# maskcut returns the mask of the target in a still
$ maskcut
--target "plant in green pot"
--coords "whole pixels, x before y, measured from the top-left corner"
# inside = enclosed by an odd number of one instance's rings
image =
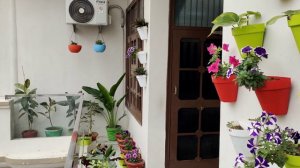
[[[50,126],[50,127],[45,128],[45,133],[47,137],[52,137],[61,136],[63,131],[63,129],[62,127],[54,126],[52,120],[52,113],[56,112],[57,111],[56,106],[56,102],[53,98],[52,100],[49,96],[48,101],[49,102],[43,102],[39,104],[43,107],[44,107],[45,111],[43,112],[39,112],[40,114],[44,116],[49,120]]]
[[[279,19],[285,17],[287,17],[288,25],[291,29],[294,36],[295,41],[297,45],[299,51],[300,53],[300,10],[289,10],[285,12],[284,11],[282,15],[275,16],[268,21],[267,20],[267,25],[269,25],[273,24]]]
[[[118,117],[118,109],[123,100],[125,99],[126,95],[123,96],[119,99],[115,99],[115,94],[117,89],[121,83],[125,76],[125,74],[123,74],[113,86],[109,90],[102,85],[101,83],[97,83],[97,88],[87,87],[89,86],[83,86],[82,89],[86,92],[91,95],[103,104],[104,108],[104,110],[100,113],[104,118],[107,124],[107,135],[109,140],[111,141],[115,141],[116,139],[115,134],[121,131],[121,126],[117,123],[125,116],[125,112],[122,116]]]
[[[266,27],[265,24],[255,24],[249,25],[249,20],[250,16],[254,16],[256,18],[260,18],[261,16],[260,12],[248,11],[245,13],[243,13],[239,15],[235,13],[231,12],[227,12],[223,13],[214,19],[213,23],[214,25],[211,31],[210,35],[216,30],[220,27],[228,26],[232,26],[232,34],[234,37],[240,52],[243,47],[248,45],[253,46],[263,46],[264,36],[265,31]]]
[[[24,130],[22,133],[22,137],[25,138],[37,137],[38,133],[37,131],[32,129],[34,118],[37,118],[38,116],[36,111],[35,110],[38,106],[35,96],[31,96],[36,94],[36,88],[31,90],[29,87],[30,87],[30,80],[28,79],[26,79],[23,84],[21,83],[16,83],[15,86],[15,95],[22,95],[21,98],[17,99],[14,103],[15,104],[19,104],[21,105],[21,109],[19,111],[20,113],[18,118],[27,117],[28,126],[28,130]]]
[[[291,90],[291,79],[287,77],[269,76],[265,76],[259,67],[259,63],[264,59],[268,59],[268,54],[263,47],[259,47],[253,48],[250,46],[246,46],[241,50],[246,57],[244,58],[239,66],[237,66],[236,75],[236,80],[239,86],[243,86],[250,90],[255,91],[257,97],[263,110],[270,112],[276,115],[283,115],[287,114],[288,110],[290,94]]]
[[[138,82],[140,87],[146,87],[147,83],[147,71],[143,68],[145,67],[137,67],[134,72],[135,72],[136,78]]]

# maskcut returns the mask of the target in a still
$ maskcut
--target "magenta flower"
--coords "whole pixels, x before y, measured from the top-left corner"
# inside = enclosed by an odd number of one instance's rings
[[[222,47],[223,50],[229,52],[229,44],[224,43]]]
[[[212,73],[217,73],[219,69],[219,62],[215,62],[208,67],[208,71],[209,73],[214,72]]]
[[[237,60],[235,56],[230,56],[229,59],[229,63],[233,65],[235,67],[237,67],[240,63],[238,59]]]
[[[210,55],[216,54],[215,53],[217,50],[217,46],[215,46],[212,42],[209,47],[207,49]]]

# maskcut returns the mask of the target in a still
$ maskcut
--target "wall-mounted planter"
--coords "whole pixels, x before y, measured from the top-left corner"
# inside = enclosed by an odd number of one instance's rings
[[[248,141],[251,137],[250,138],[249,131],[247,130],[241,130],[233,129],[229,129],[229,134],[231,138],[232,142],[232,143],[237,154],[241,153],[244,154],[245,157],[250,157],[253,155],[250,152],[248,147],[247,146]]]
[[[246,46],[253,46],[251,47],[263,46],[264,39],[264,35],[266,28],[265,24],[252,24],[254,25],[250,25],[241,27],[237,27],[232,29],[232,34],[234,37],[240,52],[241,52],[241,49]],[[243,54],[241,54],[242,56],[243,58]]]
[[[68,48],[71,53],[79,53],[81,50],[82,46],[81,45],[77,45],[71,44],[72,45],[68,45]]]
[[[104,44],[94,44],[93,48],[95,52],[101,52],[101,53],[105,51],[106,47],[106,45]]]
[[[142,26],[144,27],[137,27],[137,30],[141,40],[147,40],[148,36],[148,27],[146,26]]]
[[[148,76],[144,75],[136,75],[136,77],[140,86],[141,87],[145,87],[146,85],[146,77]]]
[[[63,128],[59,127],[48,127],[46,128],[45,129],[45,133],[47,137],[55,137],[63,135],[62,134]]]
[[[287,154],[288,160],[286,161],[285,168],[300,168],[300,156],[288,155]]]
[[[288,25],[291,29],[295,40],[298,48],[299,53],[300,51],[300,14],[295,14],[297,15],[292,15],[288,21]]]
[[[263,110],[267,111],[265,112],[270,112],[276,115],[283,115],[287,114],[288,110],[290,96],[291,88],[291,79],[286,77],[283,77],[269,76],[270,80],[266,80],[264,86],[255,90],[256,95],[258,99]]]
[[[140,63],[142,64],[146,64],[147,62],[147,52],[143,51],[141,51],[137,53],[138,58]]]
[[[220,77],[216,77],[216,78],[213,76],[211,77],[216,89],[220,99],[223,102],[235,102],[237,98],[238,88],[238,86],[235,81],[234,81],[236,77],[235,75],[231,75],[229,79]]]

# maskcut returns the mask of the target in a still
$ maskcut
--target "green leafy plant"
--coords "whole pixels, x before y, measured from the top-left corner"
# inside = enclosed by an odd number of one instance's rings
[[[285,17],[287,17],[287,19],[290,19],[291,16],[296,14],[300,14],[300,10],[289,10],[282,13],[284,14],[276,16],[273,17],[269,20],[268,20],[266,24],[268,25],[272,25],[273,24],[279,19]]]
[[[105,44],[104,41],[100,40],[97,40],[95,43],[99,45],[101,45]]]
[[[78,43],[73,41],[71,41],[70,45],[78,45]]]
[[[31,84],[29,79],[26,79],[23,84],[19,83],[16,83],[15,86],[15,95],[22,95],[22,97],[14,102],[14,104],[19,104],[21,105],[21,109],[19,110],[20,114],[18,118],[20,119],[21,118],[24,116],[28,117],[27,118],[28,124],[28,129],[31,130],[32,130],[32,126],[34,119],[34,117],[38,117],[37,113],[34,109],[38,107],[38,104],[34,95],[36,94],[36,88],[31,90],[30,88],[29,90],[30,84]]]
[[[231,129],[238,130],[244,130],[244,129],[239,123],[234,121],[231,121],[227,123],[226,126]]]
[[[81,119],[81,122],[86,123],[89,125],[89,132],[87,133],[91,134],[92,132],[92,130],[94,123],[95,120],[93,118],[97,113],[99,114],[103,112],[104,109],[101,107],[100,107],[98,103],[90,101],[84,101],[82,106],[87,108],[87,112],[84,113]]]
[[[148,27],[148,24],[143,17],[142,19],[139,18],[135,20],[134,25],[135,28],[146,26]]]
[[[223,13],[214,19],[212,23],[215,25],[213,26],[210,35],[209,33],[209,37],[214,31],[220,27],[229,26],[236,27],[240,27],[249,25],[249,20],[250,16],[254,16],[255,18],[259,18],[261,17],[261,13],[260,12],[248,11],[245,13],[243,13],[239,15],[233,12],[227,12]]]
[[[118,118],[117,113],[118,115],[118,108],[124,99],[125,99],[126,95],[122,96],[120,99],[116,100],[115,98],[115,94],[117,89],[121,83],[125,76],[125,74],[124,73],[112,87],[111,87],[109,91],[101,83],[97,83],[97,88],[87,87],[89,86],[83,86],[82,89],[86,92],[91,95],[98,100],[103,104],[105,110],[101,111],[101,115],[105,118],[107,125],[108,128],[117,128],[118,121],[119,121],[125,116],[125,112],[121,117]]]
[[[145,67],[137,67],[134,72],[136,75],[146,75],[147,73],[147,71],[143,68]]]
[[[51,113],[56,112],[57,108],[56,110],[56,102],[53,98],[52,100],[49,96],[48,101],[49,102],[44,102],[40,103],[41,106],[45,108],[46,111],[44,112],[39,112],[40,114],[44,116],[49,120],[51,127],[53,127],[52,119],[51,117]]]
[[[73,118],[69,121],[68,126],[70,127],[75,122],[78,110],[79,105],[79,101],[77,104],[76,101],[81,97],[79,96],[66,96],[67,100],[61,101],[56,102],[56,104],[63,106],[68,106],[68,109],[66,113],[67,113],[66,116],[67,118],[71,117]]]

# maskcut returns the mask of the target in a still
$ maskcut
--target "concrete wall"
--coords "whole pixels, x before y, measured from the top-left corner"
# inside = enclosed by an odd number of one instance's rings
[[[266,75],[287,76],[292,78],[292,90],[291,94],[288,114],[285,116],[279,117],[279,124],[284,127],[289,126],[298,130],[300,129],[299,120],[300,115],[299,112],[300,99],[299,101],[300,80],[299,78],[300,72],[298,68],[300,61],[300,55],[297,49],[290,29],[287,25],[286,19],[281,19],[276,24],[269,26],[266,33],[264,46],[267,50],[269,54],[269,58],[261,62],[261,68],[265,73]],[[227,122],[233,120],[245,120],[249,118],[259,116],[262,110],[254,92],[250,92],[244,88],[239,88],[238,99],[236,103],[221,103],[221,128],[220,151],[220,168],[224,168],[233,167],[235,157],[236,157],[230,138],[227,132],[226,125]],[[267,0],[263,1],[257,0],[246,0],[242,1],[236,0],[224,0],[224,11],[232,11],[238,13],[242,13],[248,10],[260,11],[262,14],[262,18],[256,22],[265,22],[273,16],[278,15],[282,12],[291,9],[299,9],[300,1],[294,0]],[[232,52],[226,55],[223,59],[228,60],[228,55],[238,55],[238,53],[230,28],[224,28],[223,34],[223,42],[228,43],[231,45],[230,49]]]

